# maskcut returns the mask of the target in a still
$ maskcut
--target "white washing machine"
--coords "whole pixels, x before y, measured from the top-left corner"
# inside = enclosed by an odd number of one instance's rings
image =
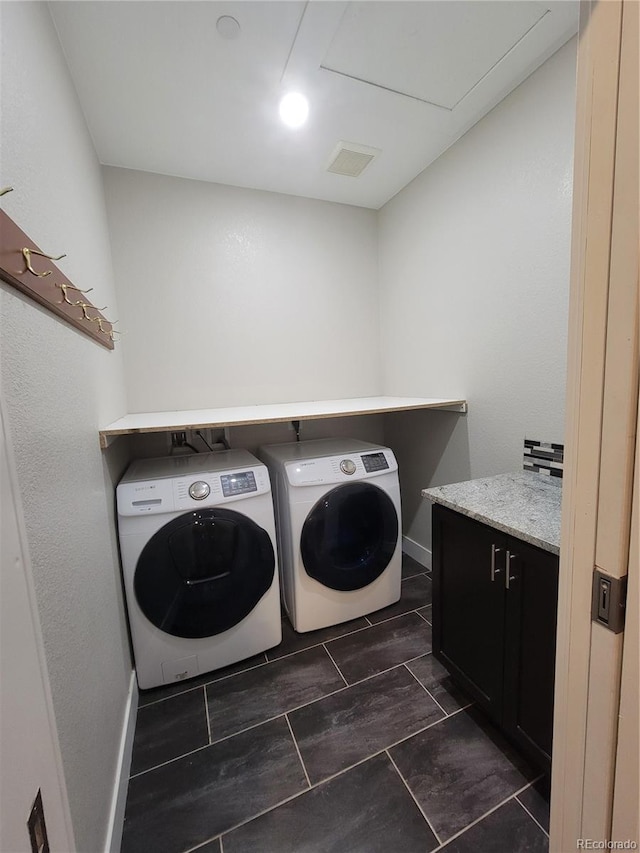
[[[351,620],[399,601],[401,590],[401,508],[397,461],[389,448],[351,439],[326,439],[260,447],[259,455],[269,468],[274,491],[284,606],[295,630],[305,632]]]
[[[248,452],[236,450],[187,456],[134,461],[117,487],[118,525],[126,598],[139,686],[144,689],[192,677],[241,660],[277,645],[281,640],[280,601],[273,504],[268,469]]]

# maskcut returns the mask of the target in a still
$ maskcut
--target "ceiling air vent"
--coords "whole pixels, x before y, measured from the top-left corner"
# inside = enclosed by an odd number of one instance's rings
[[[326,171],[345,176],[358,177],[375,157],[380,153],[380,149],[365,146],[341,141],[334,151]]]

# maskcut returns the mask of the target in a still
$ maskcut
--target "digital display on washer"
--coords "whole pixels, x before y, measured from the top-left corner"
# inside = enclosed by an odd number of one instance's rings
[[[389,468],[389,465],[383,452],[369,454],[361,456],[366,472],[369,473],[384,470]]]
[[[221,481],[224,498],[240,494],[257,491],[255,476],[253,471],[221,475]]]

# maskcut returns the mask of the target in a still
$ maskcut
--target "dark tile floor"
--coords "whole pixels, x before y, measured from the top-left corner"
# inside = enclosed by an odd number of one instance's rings
[[[541,853],[548,850],[548,794],[543,781],[480,715],[431,654],[431,579],[421,564],[404,557],[402,598],[397,604],[349,623],[299,636],[284,621],[282,645],[242,663],[186,682],[145,692],[140,699],[122,845],[122,853],[332,853],[426,853],[437,850],[455,853]]]

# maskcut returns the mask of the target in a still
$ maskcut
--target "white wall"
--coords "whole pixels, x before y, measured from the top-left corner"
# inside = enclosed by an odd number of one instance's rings
[[[118,295],[125,358],[128,408],[130,412],[183,409],[375,395],[379,392],[379,374],[376,212],[349,206],[107,167],[104,171]]]
[[[123,415],[125,406],[121,352],[109,352],[4,284],[0,286],[1,387],[12,437],[49,676],[77,847],[82,851],[101,851],[105,840],[131,668],[125,625],[112,515],[113,487],[107,461],[98,449],[98,426]],[[39,3],[2,3],[2,153],[0,183],[16,189],[2,198],[2,207],[43,249],[68,254],[58,265],[78,286],[92,287],[94,304],[108,305],[107,317],[116,311],[101,173],[46,5]],[[31,802],[22,805],[26,815]]]
[[[386,420],[386,438],[398,454],[402,470],[406,533],[428,546],[430,506],[418,498],[421,487],[520,469],[524,435],[551,441],[563,441],[567,309],[568,301],[576,43],[574,38],[379,212],[380,314],[384,393],[464,397],[471,407],[467,417],[444,414],[394,416]]]

